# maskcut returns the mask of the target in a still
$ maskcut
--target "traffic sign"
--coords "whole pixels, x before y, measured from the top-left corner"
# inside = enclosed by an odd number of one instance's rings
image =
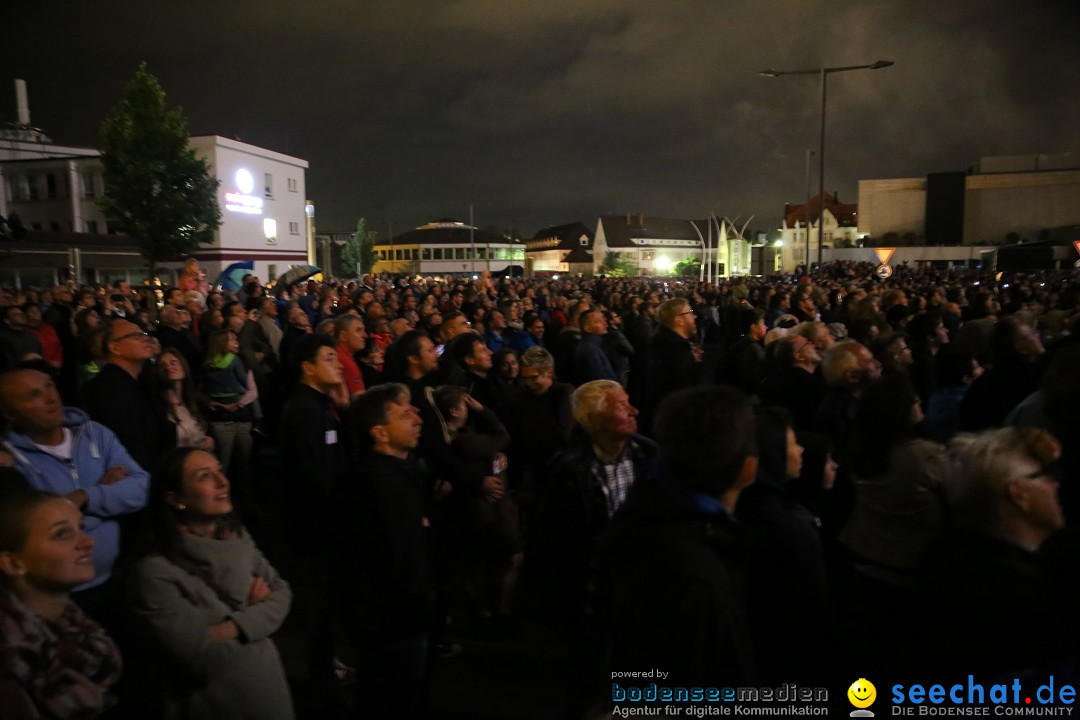
[[[893,270],[891,266],[883,264],[876,269],[875,274],[881,279],[885,279],[889,278],[893,274]]]
[[[1074,247],[1079,254],[1080,252],[1080,240],[1076,240],[1075,242],[1074,240]]]
[[[879,261],[883,265],[887,265],[895,251],[894,247],[883,247],[874,249]]]

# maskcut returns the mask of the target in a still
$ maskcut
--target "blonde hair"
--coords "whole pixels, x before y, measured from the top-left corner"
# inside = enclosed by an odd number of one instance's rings
[[[614,391],[623,389],[620,384],[611,380],[602,379],[588,382],[577,388],[571,396],[571,402],[573,418],[588,434],[592,435],[595,428],[595,420],[598,415],[606,411],[611,401],[611,396]]]

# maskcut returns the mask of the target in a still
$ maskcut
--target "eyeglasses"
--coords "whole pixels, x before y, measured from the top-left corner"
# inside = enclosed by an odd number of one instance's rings
[[[690,310],[689,310],[678,313],[678,316],[686,315],[690,314],[694,314],[694,311]]]
[[[112,339],[112,342],[120,342],[131,338],[135,338],[145,340],[149,340],[149,333],[140,331],[123,335]]]

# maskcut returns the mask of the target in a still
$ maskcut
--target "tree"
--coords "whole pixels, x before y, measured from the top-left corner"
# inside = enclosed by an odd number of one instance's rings
[[[374,234],[366,229],[366,219],[362,218],[357,221],[356,231],[346,243],[342,249],[342,259],[344,266],[343,276],[349,277],[354,272],[357,278],[371,271],[376,261],[376,254],[374,248]]]
[[[212,177],[207,163],[190,148],[186,119],[181,108],[167,106],[164,90],[143,62],[125,88],[122,97],[101,126],[105,192],[98,205],[111,225],[134,240],[147,262],[151,278],[155,274],[157,264],[190,254],[212,241],[214,232],[221,225],[221,212],[216,198],[219,181]]]
[[[635,261],[628,257],[624,258],[622,253],[612,251],[608,251],[605,255],[600,267],[600,273],[609,277],[625,277],[637,275],[637,269]]]
[[[674,265],[673,272],[676,276],[685,277],[699,276],[701,269],[701,258],[691,258],[681,260]]]

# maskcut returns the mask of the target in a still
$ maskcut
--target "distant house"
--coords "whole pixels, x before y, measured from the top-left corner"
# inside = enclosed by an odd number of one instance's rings
[[[598,221],[593,248],[594,272],[598,273],[608,253],[619,253],[621,257],[633,260],[639,275],[666,275],[679,262],[689,259],[703,259],[703,242],[709,241],[709,221],[697,221],[646,216],[642,213],[634,214],[629,213],[624,216],[601,216]],[[719,262],[721,276],[748,274],[750,270],[751,255],[749,243],[743,239],[726,235],[718,242],[719,230],[712,233],[713,248],[709,262]]]
[[[593,246],[593,233],[581,222],[543,228],[531,239],[526,242],[526,260],[529,274],[542,273],[560,273],[574,275],[592,275],[594,265],[592,252]]]
[[[525,264],[525,243],[521,240],[485,232],[450,218],[441,218],[387,240],[378,241],[374,244],[377,260],[373,269],[375,273],[438,275],[480,274],[483,270],[498,274],[521,274]]]
[[[824,248],[855,248],[861,235],[858,231],[858,204],[839,203],[837,196],[826,193],[823,213],[821,209],[820,195],[811,199],[809,205],[810,262],[816,262],[820,238],[819,227],[823,225]],[[807,203],[797,205],[785,204],[782,232],[781,266],[782,272],[792,272],[797,265],[807,264]],[[822,214],[825,221],[820,222]]]

